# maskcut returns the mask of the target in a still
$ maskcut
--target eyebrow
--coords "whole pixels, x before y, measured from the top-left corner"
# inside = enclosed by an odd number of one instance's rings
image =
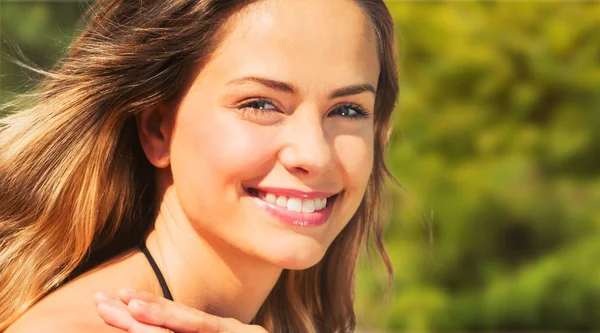
[[[265,78],[250,76],[249,76],[231,80],[228,84],[241,84],[249,82],[257,83],[272,89],[286,93],[293,94],[297,91],[292,83],[284,82]],[[376,93],[376,89],[370,84],[367,83],[363,84],[359,84],[337,89],[329,95],[329,99],[332,99],[347,96],[360,94],[366,92]]]

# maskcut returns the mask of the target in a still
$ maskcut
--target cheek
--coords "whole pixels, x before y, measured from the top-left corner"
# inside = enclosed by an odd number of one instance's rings
[[[335,139],[334,144],[334,148],[338,157],[338,161],[342,167],[346,193],[344,199],[339,207],[339,218],[340,223],[336,226],[335,231],[330,241],[339,234],[359,208],[365,193],[373,167],[373,142],[372,135],[366,134],[367,135],[355,136],[340,136]]]
[[[239,198],[240,182],[248,179],[257,174],[257,170],[263,169],[270,156],[270,149],[268,145],[271,141],[269,132],[258,131],[239,119],[233,111],[219,109],[214,111],[203,112],[199,111],[187,113],[182,112],[177,122],[171,145],[171,166],[175,186],[183,206],[203,207],[205,213],[225,207],[224,203],[231,203]]]
[[[340,164],[344,172],[346,187],[353,192],[360,194],[361,198],[367,185],[373,166],[373,136],[368,134],[357,136],[339,136],[334,139],[334,148]]]

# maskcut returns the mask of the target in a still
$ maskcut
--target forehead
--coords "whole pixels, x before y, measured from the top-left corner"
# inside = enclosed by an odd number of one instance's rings
[[[371,23],[361,8],[353,0],[266,0],[252,4],[234,15],[228,22],[223,40],[209,62],[213,64],[219,75],[230,78],[248,75],[268,76],[304,85],[336,86],[352,83],[369,83],[376,87],[379,71],[379,65],[376,40]]]

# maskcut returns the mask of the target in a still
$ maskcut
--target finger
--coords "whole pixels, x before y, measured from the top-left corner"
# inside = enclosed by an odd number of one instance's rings
[[[117,298],[112,297],[107,294],[103,292],[98,292],[94,294],[94,301],[97,306],[101,303],[106,303],[111,305],[115,307],[118,307],[125,310],[127,309],[127,304],[126,304],[119,299]]]
[[[161,327],[150,325],[137,321],[130,313],[127,306],[120,300],[111,298],[104,294],[95,296],[96,305],[98,313],[105,323],[109,325],[131,333],[174,333],[171,330]]]
[[[128,305],[129,310],[132,316],[138,321],[149,324],[168,328],[177,332],[188,333],[266,333],[265,329],[257,325],[247,325],[231,318],[223,318],[211,315],[201,311],[173,302],[155,294],[145,291],[138,291],[130,289],[121,289],[118,294],[120,300]]]
[[[118,291],[118,297],[123,303],[128,304],[131,299],[135,299],[143,301],[147,303],[157,303],[161,304],[170,301],[162,297],[157,295],[153,293],[145,291],[139,291],[125,288]]]
[[[135,299],[130,299],[128,307],[132,317],[141,322],[170,329],[179,333],[221,333],[221,325],[220,318],[167,300],[162,301],[161,303],[147,302]]]
[[[133,299],[129,302],[128,307],[133,317],[138,321],[167,328],[179,333],[268,333],[265,329],[257,325],[248,325],[240,322],[232,318],[223,318],[216,316],[166,300],[162,304],[156,303],[148,303],[138,300]]]
[[[100,303],[97,307],[98,312],[105,323],[109,325],[131,333],[173,333],[173,331],[162,327],[154,326],[138,322],[132,317],[130,313],[123,309],[117,308],[105,303]]]
[[[149,324],[166,327],[176,331],[189,332],[205,332],[209,333],[214,332],[219,332],[219,318],[174,302],[166,299],[151,292],[128,289],[121,289],[118,293],[118,297],[123,303],[128,304],[129,311],[136,320]]]

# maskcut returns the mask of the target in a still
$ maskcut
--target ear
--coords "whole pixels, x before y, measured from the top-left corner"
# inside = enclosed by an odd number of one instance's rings
[[[159,168],[167,168],[170,164],[170,145],[171,137],[174,125],[174,115],[166,105],[160,104],[136,114],[136,123],[139,139],[146,156],[151,164]]]

